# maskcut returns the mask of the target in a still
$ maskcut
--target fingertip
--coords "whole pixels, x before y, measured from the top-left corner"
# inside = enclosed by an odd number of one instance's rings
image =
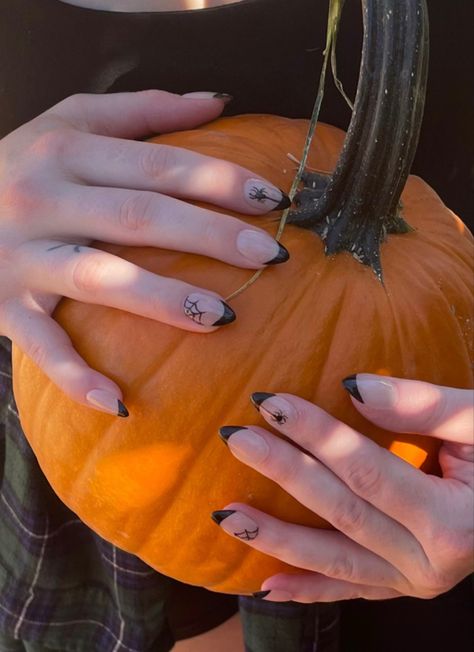
[[[219,100],[225,105],[229,103],[234,99],[233,96],[227,93],[223,92],[194,91],[196,92],[191,92],[181,95],[182,98],[189,99]]]

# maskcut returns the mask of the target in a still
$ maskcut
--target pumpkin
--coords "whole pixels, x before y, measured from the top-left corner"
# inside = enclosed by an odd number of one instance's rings
[[[243,501],[284,520],[316,527],[329,525],[303,507],[278,486],[234,459],[216,433],[222,425],[263,423],[249,401],[252,391],[295,393],[315,403],[416,466],[436,473],[438,442],[412,434],[393,434],[365,421],[353,407],[340,380],[359,371],[387,374],[465,388],[472,387],[472,273],[473,238],[462,223],[421,179],[410,176],[402,193],[403,219],[399,216],[399,197],[387,190],[386,163],[354,162],[354,152],[364,154],[356,124],[363,91],[359,91],[348,140],[336,127],[318,125],[307,166],[326,173],[335,170],[321,196],[303,199],[284,230],[282,241],[292,255],[286,264],[266,269],[259,279],[230,302],[239,319],[211,334],[190,333],[134,315],[105,307],[63,300],[54,314],[88,363],[121,385],[130,416],[121,420],[78,405],[63,395],[21,351],[14,350],[15,395],[25,433],[49,482],[63,501],[102,537],[133,553],[160,572],[188,583],[228,593],[252,593],[269,574],[296,570],[227,536],[211,521],[210,513],[232,501]],[[217,120],[196,130],[158,136],[154,141],[183,147],[241,164],[289,191],[295,170],[287,154],[301,154],[309,121],[264,115],[245,115]],[[109,250],[153,272],[212,289],[225,297],[248,280],[249,272],[204,257],[148,248],[106,246]],[[338,255],[325,255],[341,248],[342,238],[331,239],[330,219],[312,230],[310,212],[333,200],[341,175],[343,192],[364,174],[371,165],[370,190],[355,197],[362,208],[359,217],[380,235],[381,251],[374,259],[374,236],[368,237],[367,261],[360,240]],[[370,206],[380,201],[373,194],[373,186],[389,196],[393,209],[380,229],[380,214],[370,216]],[[276,234],[279,213],[256,218],[237,216]],[[412,0],[398,1],[390,6],[404,16]],[[400,151],[390,142],[383,156],[399,157]],[[385,133],[387,118],[371,121]],[[394,185],[403,186],[406,180],[401,172]],[[414,123],[419,120],[419,108],[411,109]],[[360,223],[355,231],[359,235],[368,225]],[[419,78],[423,79],[423,63],[418,61]],[[370,59],[365,45],[363,67]],[[400,88],[390,89],[396,101]]]

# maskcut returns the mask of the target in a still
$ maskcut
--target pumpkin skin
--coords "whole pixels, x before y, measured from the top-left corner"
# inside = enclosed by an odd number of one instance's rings
[[[319,236],[295,226],[286,226],[282,240],[292,256],[286,264],[266,269],[254,284],[230,302],[237,315],[237,321],[210,334],[191,333],[110,308],[63,300],[54,314],[88,363],[121,385],[130,416],[122,420],[77,404],[64,395],[20,350],[14,349],[14,388],[23,428],[49,482],[65,504],[102,537],[133,553],[160,572],[187,583],[205,586],[216,591],[244,594],[259,590],[262,581],[273,573],[296,570],[229,537],[212,522],[209,513],[233,501],[245,502],[284,520],[316,527],[329,527],[322,519],[306,510],[278,486],[234,459],[216,433],[221,425],[265,425],[251,405],[248,396],[255,391],[294,393],[315,403],[416,466],[436,473],[438,441],[414,435],[396,435],[373,426],[358,414],[340,383],[343,377],[358,372],[382,373],[463,388],[473,387],[472,356],[473,313],[472,270],[473,238],[462,223],[421,179],[410,176],[402,197],[404,216],[415,232],[390,236],[382,246],[383,286],[369,267],[364,267],[347,253],[326,258]],[[286,154],[301,155],[308,121],[256,115],[221,119],[193,131],[160,136],[155,141],[187,148],[241,164],[288,191],[295,171]],[[192,283],[227,296],[247,281],[251,273],[208,258],[157,249],[107,246],[109,250],[154,272]],[[345,135],[334,127],[319,125],[307,164],[322,171],[333,170]],[[278,213],[256,218],[237,216],[276,234]]]

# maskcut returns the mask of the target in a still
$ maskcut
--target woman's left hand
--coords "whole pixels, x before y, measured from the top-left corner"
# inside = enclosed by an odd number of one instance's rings
[[[265,580],[257,596],[269,600],[307,602],[344,600],[353,598],[384,599],[406,595],[430,599],[450,589],[473,570],[474,458],[473,435],[474,413],[473,392],[436,386],[422,382],[360,374],[345,381],[355,407],[369,420],[384,428],[400,432],[414,432],[444,440],[439,455],[443,478],[425,474],[305,400],[289,394],[255,394],[252,399],[266,421],[295,443],[299,448],[257,426],[221,428],[221,434],[236,457],[276,482],[304,505],[331,523],[336,531],[314,529],[280,521],[247,505],[234,503],[213,514],[213,518],[227,533],[236,537],[244,531],[258,532],[257,537],[244,541],[250,546],[308,572],[276,575]]]

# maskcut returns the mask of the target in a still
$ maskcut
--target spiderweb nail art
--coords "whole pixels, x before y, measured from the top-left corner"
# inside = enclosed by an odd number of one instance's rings
[[[189,298],[191,297],[186,297],[184,304],[184,311],[186,315],[194,321],[200,324],[204,324],[202,320],[204,315],[206,311],[202,311],[198,309],[199,298],[194,301]]]
[[[234,535],[239,538],[243,540],[249,540],[247,541],[253,540],[257,537],[259,532],[259,528],[258,527],[253,530],[249,530],[245,529],[243,531],[239,532],[234,532]]]

